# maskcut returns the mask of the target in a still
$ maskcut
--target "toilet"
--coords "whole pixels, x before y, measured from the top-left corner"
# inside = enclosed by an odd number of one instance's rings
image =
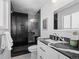
[[[37,59],[37,45],[33,45],[29,47],[28,48],[29,52],[31,52],[31,59]]]

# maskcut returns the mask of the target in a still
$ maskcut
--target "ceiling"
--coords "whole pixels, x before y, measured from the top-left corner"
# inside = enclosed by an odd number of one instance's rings
[[[40,8],[46,3],[47,3],[48,0],[11,0],[12,2],[13,10],[17,12],[25,13],[29,13],[32,14],[37,12],[37,10],[38,12]]]

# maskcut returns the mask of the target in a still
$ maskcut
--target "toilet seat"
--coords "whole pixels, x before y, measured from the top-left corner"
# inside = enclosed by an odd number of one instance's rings
[[[31,52],[33,52],[37,51],[37,45],[33,45],[29,47],[28,46],[28,50]]]

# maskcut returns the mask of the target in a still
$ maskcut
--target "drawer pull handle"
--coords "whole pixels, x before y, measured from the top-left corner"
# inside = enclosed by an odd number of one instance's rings
[[[42,59],[43,59],[41,55],[40,57]]]
[[[46,51],[44,49],[40,47],[40,49],[44,52]]]

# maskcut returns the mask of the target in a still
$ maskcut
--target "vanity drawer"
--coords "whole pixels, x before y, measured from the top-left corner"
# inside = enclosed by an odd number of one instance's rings
[[[43,52],[47,52],[48,46],[43,43],[39,41],[38,40],[38,45],[39,49],[43,51]]]
[[[38,59],[46,59],[46,52],[44,48],[42,47],[44,46],[38,45],[37,52],[38,50],[37,54],[38,52]]]

